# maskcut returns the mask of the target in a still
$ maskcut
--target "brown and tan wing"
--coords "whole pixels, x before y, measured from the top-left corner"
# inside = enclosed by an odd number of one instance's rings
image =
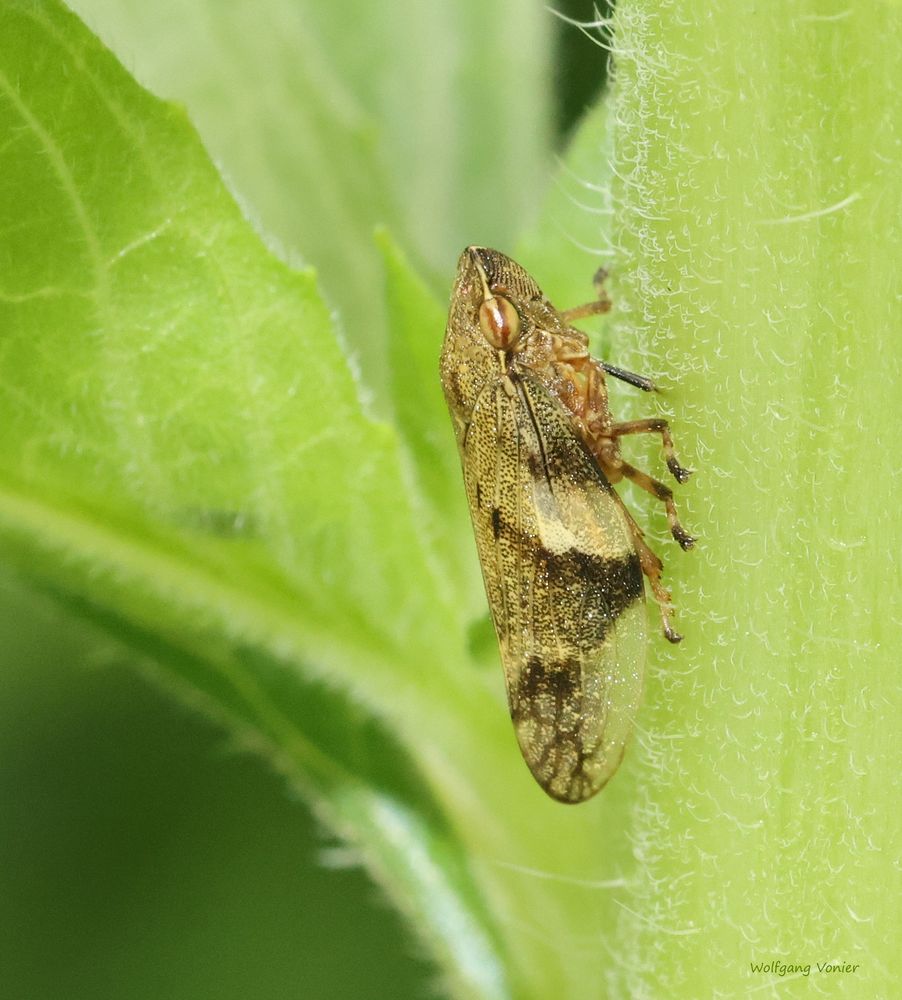
[[[565,802],[581,802],[599,791],[619,766],[641,697],[646,641],[643,577],[626,518],[566,411],[533,373],[515,370],[486,387],[476,402],[462,444],[464,474],[486,589],[501,651],[510,711],[522,753],[536,780],[550,796]]]

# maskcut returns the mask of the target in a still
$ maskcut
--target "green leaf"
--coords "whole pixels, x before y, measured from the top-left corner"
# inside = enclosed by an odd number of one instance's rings
[[[444,277],[451,255],[473,241],[508,246],[525,218],[533,218],[549,158],[552,101],[550,16],[540,4],[504,0],[489,4],[476,0],[446,4],[399,0],[386,4],[284,0],[182,3],[177,0],[78,0],[73,5],[116,51],[126,54],[138,77],[160,95],[184,102],[205,143],[266,232],[319,269],[327,298],[340,310],[343,333],[358,356],[368,384],[381,392],[387,382],[385,321],[381,311],[381,265],[371,239],[375,224],[388,224],[407,252]]]
[[[435,583],[405,491],[395,433],[367,416],[311,274],[292,272],[262,250],[223,188],[181,114],[137,90],[93,42],[50,9],[13,4],[5,13],[9,34],[20,43],[5,47],[2,90],[8,134],[3,174],[6,242],[2,297],[5,314],[2,463],[9,477],[7,506],[25,525],[42,522],[41,542],[49,549],[67,545],[75,521],[84,521],[78,544],[119,567],[131,560],[147,576],[189,570],[198,601],[251,589],[290,610],[292,642],[315,645],[342,621],[342,647],[386,651],[401,644],[413,656],[456,611],[409,586],[410,575]],[[228,626],[239,632],[259,612],[238,599]],[[165,558],[143,551],[143,531],[155,530]],[[55,113],[61,98],[70,104],[64,120]],[[107,545],[115,531],[122,548]]]
[[[162,680],[246,736],[310,796],[322,817],[352,843],[437,956],[451,989],[461,995],[496,997],[506,994],[495,936],[458,843],[386,720],[395,716],[437,726],[423,711],[455,652],[451,641],[436,649],[434,637],[461,634],[460,612],[448,601],[411,502],[396,434],[367,415],[311,273],[293,273],[266,251],[229,198],[184,116],[142,91],[74,18],[56,4],[8,3],[0,14],[0,121],[8,140],[0,153],[2,364],[0,397],[0,546],[5,562],[76,615],[95,623],[159,669]]]

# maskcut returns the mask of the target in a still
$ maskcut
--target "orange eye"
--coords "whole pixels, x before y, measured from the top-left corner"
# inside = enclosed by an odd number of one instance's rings
[[[479,311],[479,320],[481,331],[491,345],[498,350],[509,350],[518,339],[521,331],[520,317],[515,307],[509,300],[500,295],[493,295],[481,304]]]

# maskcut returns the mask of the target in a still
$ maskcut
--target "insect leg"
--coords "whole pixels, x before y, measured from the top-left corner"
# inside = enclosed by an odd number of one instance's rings
[[[662,620],[662,629],[665,636],[672,643],[679,643],[683,637],[673,629],[671,622],[673,611],[671,603],[671,593],[661,584],[661,574],[664,566],[661,561],[645,542],[643,532],[617,493],[615,491],[612,495],[625,515],[635,544],[643,574],[647,577],[660,611]]]
[[[608,312],[612,307],[612,302],[604,288],[604,283],[608,275],[607,269],[599,268],[594,275],[593,280],[597,295],[596,299],[588,303],[566,310],[559,311],[561,318],[568,324],[575,320],[584,318]]]
[[[671,532],[673,536],[684,550],[691,548],[696,540],[686,532],[679,523],[671,489],[630,464],[619,460],[618,465],[618,470],[621,474],[629,479],[664,503]]]
[[[609,312],[612,306],[611,300],[605,296],[587,303],[565,310],[561,310],[559,314],[563,321],[569,325],[572,321]]]
[[[615,437],[643,433],[660,433],[662,438],[662,444],[667,466],[671,473],[678,482],[685,483],[691,474],[691,470],[684,469],[680,466],[675,454],[674,446],[667,420],[658,418],[645,419],[616,423],[610,428],[610,434]]]

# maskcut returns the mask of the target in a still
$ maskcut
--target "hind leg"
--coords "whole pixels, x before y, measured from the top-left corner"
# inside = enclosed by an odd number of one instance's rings
[[[642,572],[647,578],[660,611],[662,622],[662,629],[665,636],[671,643],[679,643],[683,638],[673,627],[671,622],[674,612],[671,601],[671,593],[662,585],[661,578],[663,563],[645,542],[644,534],[617,493],[613,491],[612,495],[626,516],[640,562]]]

